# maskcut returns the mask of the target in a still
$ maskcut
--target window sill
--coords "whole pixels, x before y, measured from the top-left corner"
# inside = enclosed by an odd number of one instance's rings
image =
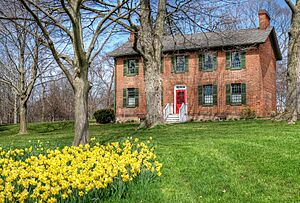
[[[245,68],[239,67],[231,67],[227,70],[241,70]]]
[[[200,106],[205,107],[213,107],[217,105],[212,104],[203,104]]]
[[[216,69],[203,70],[203,69],[199,71],[201,72],[214,72],[215,70]]]
[[[175,74],[183,74],[189,72],[187,71],[175,71],[171,73]]]
[[[128,108],[132,109],[133,108],[137,108],[137,106],[127,106],[123,108]]]
[[[125,75],[125,77],[133,77],[139,75],[137,74],[129,74]]]
[[[242,106],[244,104],[240,103],[231,103],[230,106]]]

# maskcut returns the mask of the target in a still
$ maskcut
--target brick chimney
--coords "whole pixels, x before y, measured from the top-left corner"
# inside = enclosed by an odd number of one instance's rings
[[[270,27],[270,17],[267,11],[265,10],[260,10],[259,13],[259,29],[265,29],[269,27]]]
[[[135,35],[134,32],[131,31],[130,33],[129,42],[132,42],[133,43],[135,39]]]

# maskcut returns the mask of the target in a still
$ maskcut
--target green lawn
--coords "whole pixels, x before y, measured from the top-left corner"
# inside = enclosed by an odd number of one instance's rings
[[[215,122],[191,123],[161,126],[148,130],[137,130],[138,126],[134,124],[102,125],[91,124],[90,131],[91,136],[103,143],[119,140],[120,138],[129,136],[147,139],[152,136],[157,146],[157,153],[160,162],[164,164],[161,177],[148,184],[137,183],[129,188],[129,196],[120,200],[113,198],[105,201],[110,202],[300,202],[300,122],[292,126],[280,122],[264,121],[232,121],[228,122]],[[27,146],[33,141],[41,140],[53,146],[70,145],[72,141],[73,123],[67,122],[39,124],[29,124],[29,135],[25,136],[17,135],[18,130],[17,126],[0,126],[0,147],[21,146]]]

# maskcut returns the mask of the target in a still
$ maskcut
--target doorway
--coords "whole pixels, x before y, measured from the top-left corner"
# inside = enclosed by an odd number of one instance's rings
[[[176,85],[174,88],[174,105],[175,113],[178,114],[179,112],[179,110],[183,103],[186,104],[187,98],[186,90],[186,86],[184,85]]]

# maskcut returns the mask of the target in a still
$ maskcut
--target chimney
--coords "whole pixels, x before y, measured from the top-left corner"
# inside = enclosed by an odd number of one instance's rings
[[[267,11],[263,9],[264,10],[260,10],[259,13],[259,29],[265,29],[269,27],[270,27],[270,17]]]
[[[134,32],[131,31],[130,33],[129,42],[133,43],[135,39],[135,35]]]

